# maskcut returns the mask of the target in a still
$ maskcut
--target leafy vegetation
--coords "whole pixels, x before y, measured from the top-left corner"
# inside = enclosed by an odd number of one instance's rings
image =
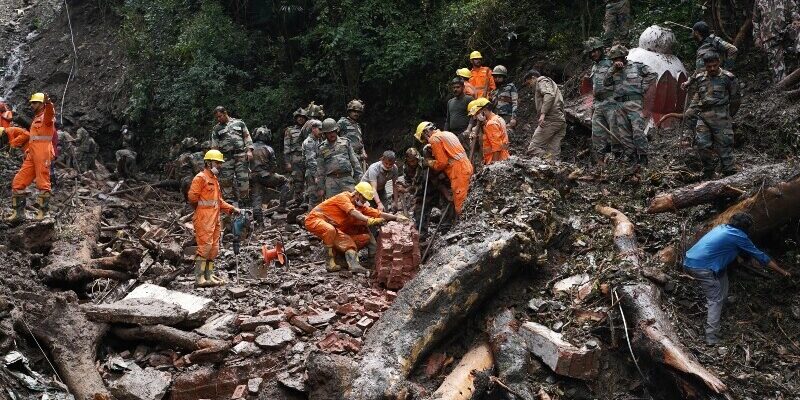
[[[554,65],[579,60],[582,40],[601,31],[603,1],[539,0],[521,3],[510,0],[322,0],[276,0],[267,2],[240,0],[126,0],[118,9],[124,20],[122,29],[132,65],[132,88],[127,117],[156,143],[174,142],[188,135],[206,139],[212,122],[211,111],[217,105],[226,105],[235,116],[243,118],[252,128],[267,124],[274,132],[290,122],[291,111],[312,101],[323,104],[328,115],[342,115],[346,101],[357,96],[367,103],[368,141],[395,142],[386,134],[409,126],[420,118],[441,119],[449,82],[457,68],[467,66],[469,50],[481,50],[489,65],[505,64],[517,79],[522,70],[544,60]],[[636,31],[650,24],[669,20],[689,24],[697,10],[692,1],[633,1]]]

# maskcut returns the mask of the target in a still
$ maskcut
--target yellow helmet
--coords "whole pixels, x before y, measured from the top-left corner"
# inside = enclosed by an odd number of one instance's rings
[[[477,99],[470,102],[467,107],[468,112],[469,116],[473,116],[490,102],[488,99],[482,97]]]
[[[214,149],[211,149],[206,152],[204,156],[204,160],[209,161],[215,161],[224,162],[224,157],[222,153],[218,150]]]
[[[472,51],[470,54],[470,60],[475,59],[481,59],[483,58],[480,52],[478,51]]]
[[[414,137],[419,141],[422,142],[422,133],[427,129],[433,127],[432,123],[428,121],[424,121],[419,123],[416,129]]]
[[[466,79],[470,79],[472,74],[471,73],[470,69],[466,68],[461,68],[456,71],[456,75]]]
[[[45,97],[44,93],[34,93],[31,97],[29,101],[30,102],[42,102],[42,104],[45,100]]]
[[[367,182],[361,182],[355,185],[355,191],[361,194],[366,200],[371,201],[374,197],[373,188],[371,184]]]

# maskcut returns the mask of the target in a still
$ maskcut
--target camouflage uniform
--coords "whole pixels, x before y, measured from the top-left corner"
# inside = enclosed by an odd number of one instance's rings
[[[365,166],[366,158],[361,128],[359,123],[347,117],[341,117],[338,122],[339,128],[339,135],[348,139],[361,165],[362,171]]]
[[[534,99],[534,103],[537,119],[541,115],[545,116],[542,124],[537,125],[527,151],[529,153],[541,157],[548,155],[556,159],[559,158],[561,150],[561,142],[565,136],[567,126],[565,118],[563,96],[558,86],[551,78],[540,76],[535,79],[535,84],[533,88]]]
[[[759,46],[767,52],[774,82],[778,82],[786,76],[784,60],[784,54],[787,49],[796,52],[800,51],[799,30],[792,27],[792,21],[800,21],[800,14],[796,0],[756,0],[753,13],[753,36]]]
[[[705,68],[705,64],[703,60],[704,55],[710,52],[714,52],[719,54],[723,65],[727,68],[732,68],[733,63],[733,59],[738,50],[735,46],[723,40],[715,35],[711,34],[700,42],[699,46],[696,53],[696,70],[701,71]]]
[[[317,164],[316,162],[318,182],[324,186],[325,198],[331,197],[344,191],[352,190],[355,183],[359,181],[363,173],[359,160],[355,152],[348,139],[344,137],[338,137],[336,141],[332,144],[325,140],[322,141],[317,150]]]
[[[630,161],[637,163],[641,161],[646,163],[648,143],[644,131],[646,123],[643,113],[643,99],[647,91],[657,78],[657,74],[644,64],[637,62],[627,62],[621,70],[615,70],[612,66],[611,73],[607,79],[614,88],[614,96],[616,101],[620,106],[616,115],[617,120],[615,132],[621,142]]]
[[[57,162],[63,164],[67,168],[77,168],[77,163],[75,151],[75,147],[73,143],[75,139],[67,132],[59,129],[58,134],[58,145],[59,149],[58,153]]]
[[[317,151],[322,142],[321,140],[318,140],[311,134],[302,142],[302,153],[305,165],[305,188],[309,210],[316,206],[320,201],[317,194],[320,189],[317,184],[317,176],[318,172],[317,161]]]
[[[127,147],[123,149],[117,150],[115,154],[117,175],[121,178],[125,179],[133,177],[135,174],[137,169],[136,162],[137,153]]]
[[[259,225],[263,220],[262,206],[264,194],[267,188],[278,189],[280,196],[280,205],[285,206],[288,200],[289,194],[288,180],[285,176],[275,173],[277,169],[277,162],[274,150],[269,146],[257,139],[253,144],[253,158],[251,161],[251,176],[253,211],[253,217]]]
[[[126,126],[121,130],[122,146],[124,148],[132,148],[132,144],[133,138],[134,136],[132,131]]]
[[[292,197],[296,199],[302,199],[303,189],[303,184],[305,177],[305,171],[304,160],[302,152],[302,145],[305,138],[302,131],[302,126],[295,125],[286,128],[284,134],[284,161],[290,165],[291,189]]]
[[[504,83],[503,86],[496,89],[492,92],[491,97],[495,106],[495,113],[503,118],[508,125],[512,119],[516,119],[518,104],[518,91],[514,83],[510,82],[508,83]]]
[[[603,38],[606,45],[609,46],[614,42],[623,42],[628,35],[630,16],[630,0],[605,0],[606,4],[605,9],[605,15],[603,25],[604,31]]]
[[[211,137],[212,141],[211,146],[219,150],[223,153],[225,161],[222,165],[219,175],[219,182],[223,193],[223,197],[227,199],[237,199],[240,205],[245,204],[249,195],[249,165],[246,159],[246,153],[248,149],[252,149],[253,145],[249,132],[244,122],[238,119],[230,118],[228,122],[224,125],[217,123],[212,130]],[[238,182],[238,191],[234,191],[234,182]]]
[[[192,181],[195,175],[204,170],[205,166],[203,151],[191,151],[196,150],[193,146],[188,146],[183,153],[180,154],[174,163],[177,176],[180,177],[181,185],[181,192],[186,199]]]
[[[740,95],[738,91],[738,82],[733,74],[725,70],[721,70],[717,76],[712,76],[705,72],[700,73],[695,76],[698,88],[692,100],[692,105],[686,113],[697,117],[695,132],[695,146],[704,165],[704,173],[706,177],[712,177],[716,168],[715,151],[718,155],[722,166],[722,173],[728,175],[736,172],[733,159],[733,145],[734,135],[732,125],[732,118],[738,110],[740,102]]]
[[[83,172],[94,169],[95,165],[95,161],[97,157],[99,149],[95,141],[84,128],[79,128],[77,131],[76,145],[75,152],[79,171]]]
[[[606,154],[611,152],[612,138],[608,131],[616,132],[616,114],[621,106],[614,100],[613,91],[613,86],[608,86],[606,80],[609,75],[613,62],[604,55],[603,58],[596,62],[592,68],[590,78],[592,82],[594,99],[593,101],[592,128],[592,147],[597,160],[602,159]]]

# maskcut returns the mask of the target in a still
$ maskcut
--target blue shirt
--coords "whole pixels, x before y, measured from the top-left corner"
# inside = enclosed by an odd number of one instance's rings
[[[741,250],[750,255],[765,265],[771,261],[769,257],[755,246],[745,232],[730,225],[724,224],[716,227],[702,237],[685,255],[684,266],[688,268],[703,269],[708,269],[718,272],[725,269],[738,255]]]

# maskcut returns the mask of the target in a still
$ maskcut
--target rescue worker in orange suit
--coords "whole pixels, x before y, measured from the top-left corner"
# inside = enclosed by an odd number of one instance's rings
[[[29,131],[15,126],[8,128],[9,137],[13,136],[12,147],[23,148],[25,157],[20,169],[12,180],[12,212],[6,221],[14,223],[25,219],[25,206],[27,194],[26,189],[34,180],[39,193],[36,203],[37,211],[36,220],[44,219],[49,209],[49,201],[51,194],[50,165],[55,156],[53,145],[53,136],[55,132],[54,106],[49,97],[42,93],[34,93],[29,101],[35,115]]]
[[[508,159],[510,155],[509,150],[509,140],[507,132],[506,124],[502,117],[492,112],[490,108],[486,106],[491,103],[486,98],[479,98],[469,103],[468,108],[468,114],[476,119],[479,125],[482,129],[482,140],[483,160],[484,166],[497,161]]]
[[[373,201],[374,193],[372,186],[366,182],[361,182],[355,185],[353,192],[342,192],[327,199],[312,209],[305,221],[305,227],[312,234],[321,239],[327,250],[328,258],[326,269],[330,272],[336,272],[341,270],[341,266],[337,265],[335,259],[336,252],[344,253],[348,269],[354,272],[366,272],[359,262],[357,251],[367,246],[369,257],[374,257],[377,247],[375,239],[368,228],[380,225],[387,221],[407,222],[408,218],[404,216],[385,213],[369,206],[367,201]]]
[[[473,76],[469,68],[459,68],[456,72],[457,77],[463,81],[464,85],[464,89],[463,91],[464,95],[469,96],[474,98],[476,93],[475,88],[470,82],[470,78]]]
[[[471,76],[469,79],[469,83],[475,88],[475,94],[473,97],[478,98],[482,97],[486,98],[497,88],[492,73],[492,69],[482,65],[483,61],[481,53],[477,51],[473,51],[470,55],[470,61],[472,65]]]
[[[193,178],[187,197],[189,202],[195,209],[193,220],[197,245],[195,260],[195,269],[196,287],[204,287],[224,285],[226,281],[214,275],[214,259],[218,256],[221,231],[220,212],[239,214],[240,210],[223,200],[219,183],[217,177],[224,162],[223,154],[217,150],[213,149],[206,152],[204,156],[205,168]]]
[[[450,181],[453,202],[456,215],[460,215],[462,211],[464,202],[468,193],[470,180],[474,170],[470,161],[461,143],[455,134],[437,129],[433,123],[424,120],[416,128],[415,136],[418,141],[429,144],[434,158],[426,161],[427,166],[436,171],[444,171]]]

